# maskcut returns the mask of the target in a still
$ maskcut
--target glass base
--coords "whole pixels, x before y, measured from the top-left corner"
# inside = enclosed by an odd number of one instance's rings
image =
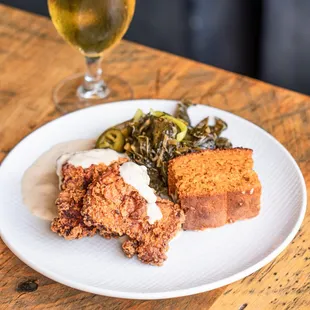
[[[62,113],[67,113],[87,107],[117,100],[128,100],[133,99],[133,92],[128,83],[115,76],[102,75],[105,83],[100,84],[95,91],[86,91],[82,86],[84,79],[84,74],[76,74],[63,80],[58,84],[53,92],[53,100],[57,109]]]
[[[110,93],[110,91],[108,87],[106,85],[104,81],[101,81],[95,85],[94,88],[95,89],[88,90],[82,85],[78,87],[77,92],[77,94],[81,100],[95,99],[104,99],[108,97]]]

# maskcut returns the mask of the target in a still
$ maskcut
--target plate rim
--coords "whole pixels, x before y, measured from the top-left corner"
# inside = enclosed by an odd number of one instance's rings
[[[0,236],[6,245],[20,260],[33,269],[43,275],[61,284],[80,290],[91,293],[111,297],[131,299],[146,300],[162,299],[173,298],[192,295],[212,290],[235,282],[251,274],[265,266],[278,256],[289,244],[293,239],[297,233],[302,223],[306,213],[307,203],[307,187],[302,173],[298,164],[290,153],[278,140],[265,130],[254,123],[242,117],[235,114],[209,105],[197,104],[211,108],[212,110],[227,113],[243,122],[253,126],[269,139],[272,139],[285,154],[292,163],[297,173],[301,183],[302,195],[302,202],[298,218],[294,226],[291,231],[280,245],[269,254],[257,263],[226,278],[210,283],[189,288],[162,292],[146,293],[118,291],[96,287],[70,280],[58,275],[58,274],[36,265],[29,259],[27,258],[13,246],[10,243],[3,234],[0,226]],[[55,119],[50,121],[39,127],[27,135],[15,145],[3,160],[0,166],[0,174],[3,166],[11,154],[21,143],[25,143],[26,140],[44,127],[48,126],[62,118],[72,114],[77,114],[89,109],[94,109],[103,106],[108,106],[116,104],[129,104],[132,102],[143,102],[147,101],[160,102],[165,102],[168,104],[176,104],[179,100],[163,99],[147,99],[142,99],[122,100],[110,102],[88,107],[62,115]]]

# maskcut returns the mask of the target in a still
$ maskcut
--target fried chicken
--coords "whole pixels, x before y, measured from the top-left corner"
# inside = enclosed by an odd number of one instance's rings
[[[61,191],[56,201],[56,205],[58,209],[58,217],[54,219],[51,225],[51,230],[68,240],[77,239],[88,236],[92,236],[96,233],[97,228],[93,226],[85,225],[81,211],[83,204],[83,199],[89,184],[90,184],[100,176],[107,168],[107,166],[103,164],[97,165],[93,165],[88,168],[84,169],[81,167],[76,167],[67,163],[62,166],[62,172],[63,178],[61,187]],[[126,159],[120,159],[120,163],[126,161]]]
[[[172,203],[171,201],[158,198],[157,203],[158,207],[160,208],[163,215],[162,219],[154,223],[151,228],[145,231],[141,231],[141,234],[135,239],[130,239],[124,242],[122,246],[124,252],[127,257],[132,257],[136,254],[143,263],[154,265],[162,265],[167,258],[166,254],[169,248],[169,243],[177,234],[181,229],[181,227],[185,220],[184,212],[180,209],[179,205]]]
[[[127,235],[130,239],[124,242],[122,247],[124,252],[127,257],[131,257],[137,254],[138,258],[144,263],[155,265],[161,265],[167,258],[166,253],[169,248],[169,242],[181,228],[181,226],[184,221],[184,214],[180,207],[167,200],[158,198],[157,204],[161,211],[163,216],[161,220],[156,222],[152,225],[148,222],[147,209],[147,202],[134,187],[125,183],[119,172],[120,165],[116,163],[106,169],[104,173],[90,184],[84,199],[84,205],[81,212],[84,216],[84,223],[90,227],[97,227],[100,232],[103,236],[109,235],[114,235],[118,236]]]
[[[84,205],[82,209],[82,213],[84,216],[84,223],[90,227],[96,226],[101,234],[104,236],[109,235],[120,236],[127,235],[131,237],[134,237],[147,228],[149,225],[147,221],[147,203],[145,199],[141,197],[137,190],[129,184],[125,183],[123,179],[120,175],[120,165],[117,163],[110,165],[100,177],[89,185],[88,190],[84,198]]]
[[[148,206],[147,202],[134,187],[126,183],[120,174],[120,165],[129,160],[122,158],[108,166],[103,164],[93,165],[85,169],[67,163],[62,166],[63,181],[60,194],[56,202],[58,209],[58,217],[53,220],[51,229],[68,240],[81,238],[87,236],[93,236],[98,231],[104,238],[119,237],[125,235],[130,238],[122,244],[122,249],[127,257],[137,256],[144,263],[155,265],[162,265],[167,258],[166,253],[169,248],[169,242],[179,231],[184,220],[184,214],[180,207],[167,200],[158,198],[157,205],[162,213],[162,220],[156,221],[153,225],[148,222]]]

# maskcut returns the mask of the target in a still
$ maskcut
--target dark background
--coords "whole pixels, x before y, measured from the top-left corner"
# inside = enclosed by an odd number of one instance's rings
[[[263,80],[284,87],[305,93],[310,95],[310,0],[137,0],[136,12],[131,26],[126,36],[127,39],[219,67]],[[48,16],[47,0],[0,0],[3,3],[40,14]]]

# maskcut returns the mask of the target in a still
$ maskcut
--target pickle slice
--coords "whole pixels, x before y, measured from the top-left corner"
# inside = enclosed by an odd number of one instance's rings
[[[125,138],[121,131],[118,129],[111,128],[111,129],[106,130],[98,139],[96,143],[96,148],[102,149],[107,148],[108,148],[112,149],[118,152],[124,152]]]

